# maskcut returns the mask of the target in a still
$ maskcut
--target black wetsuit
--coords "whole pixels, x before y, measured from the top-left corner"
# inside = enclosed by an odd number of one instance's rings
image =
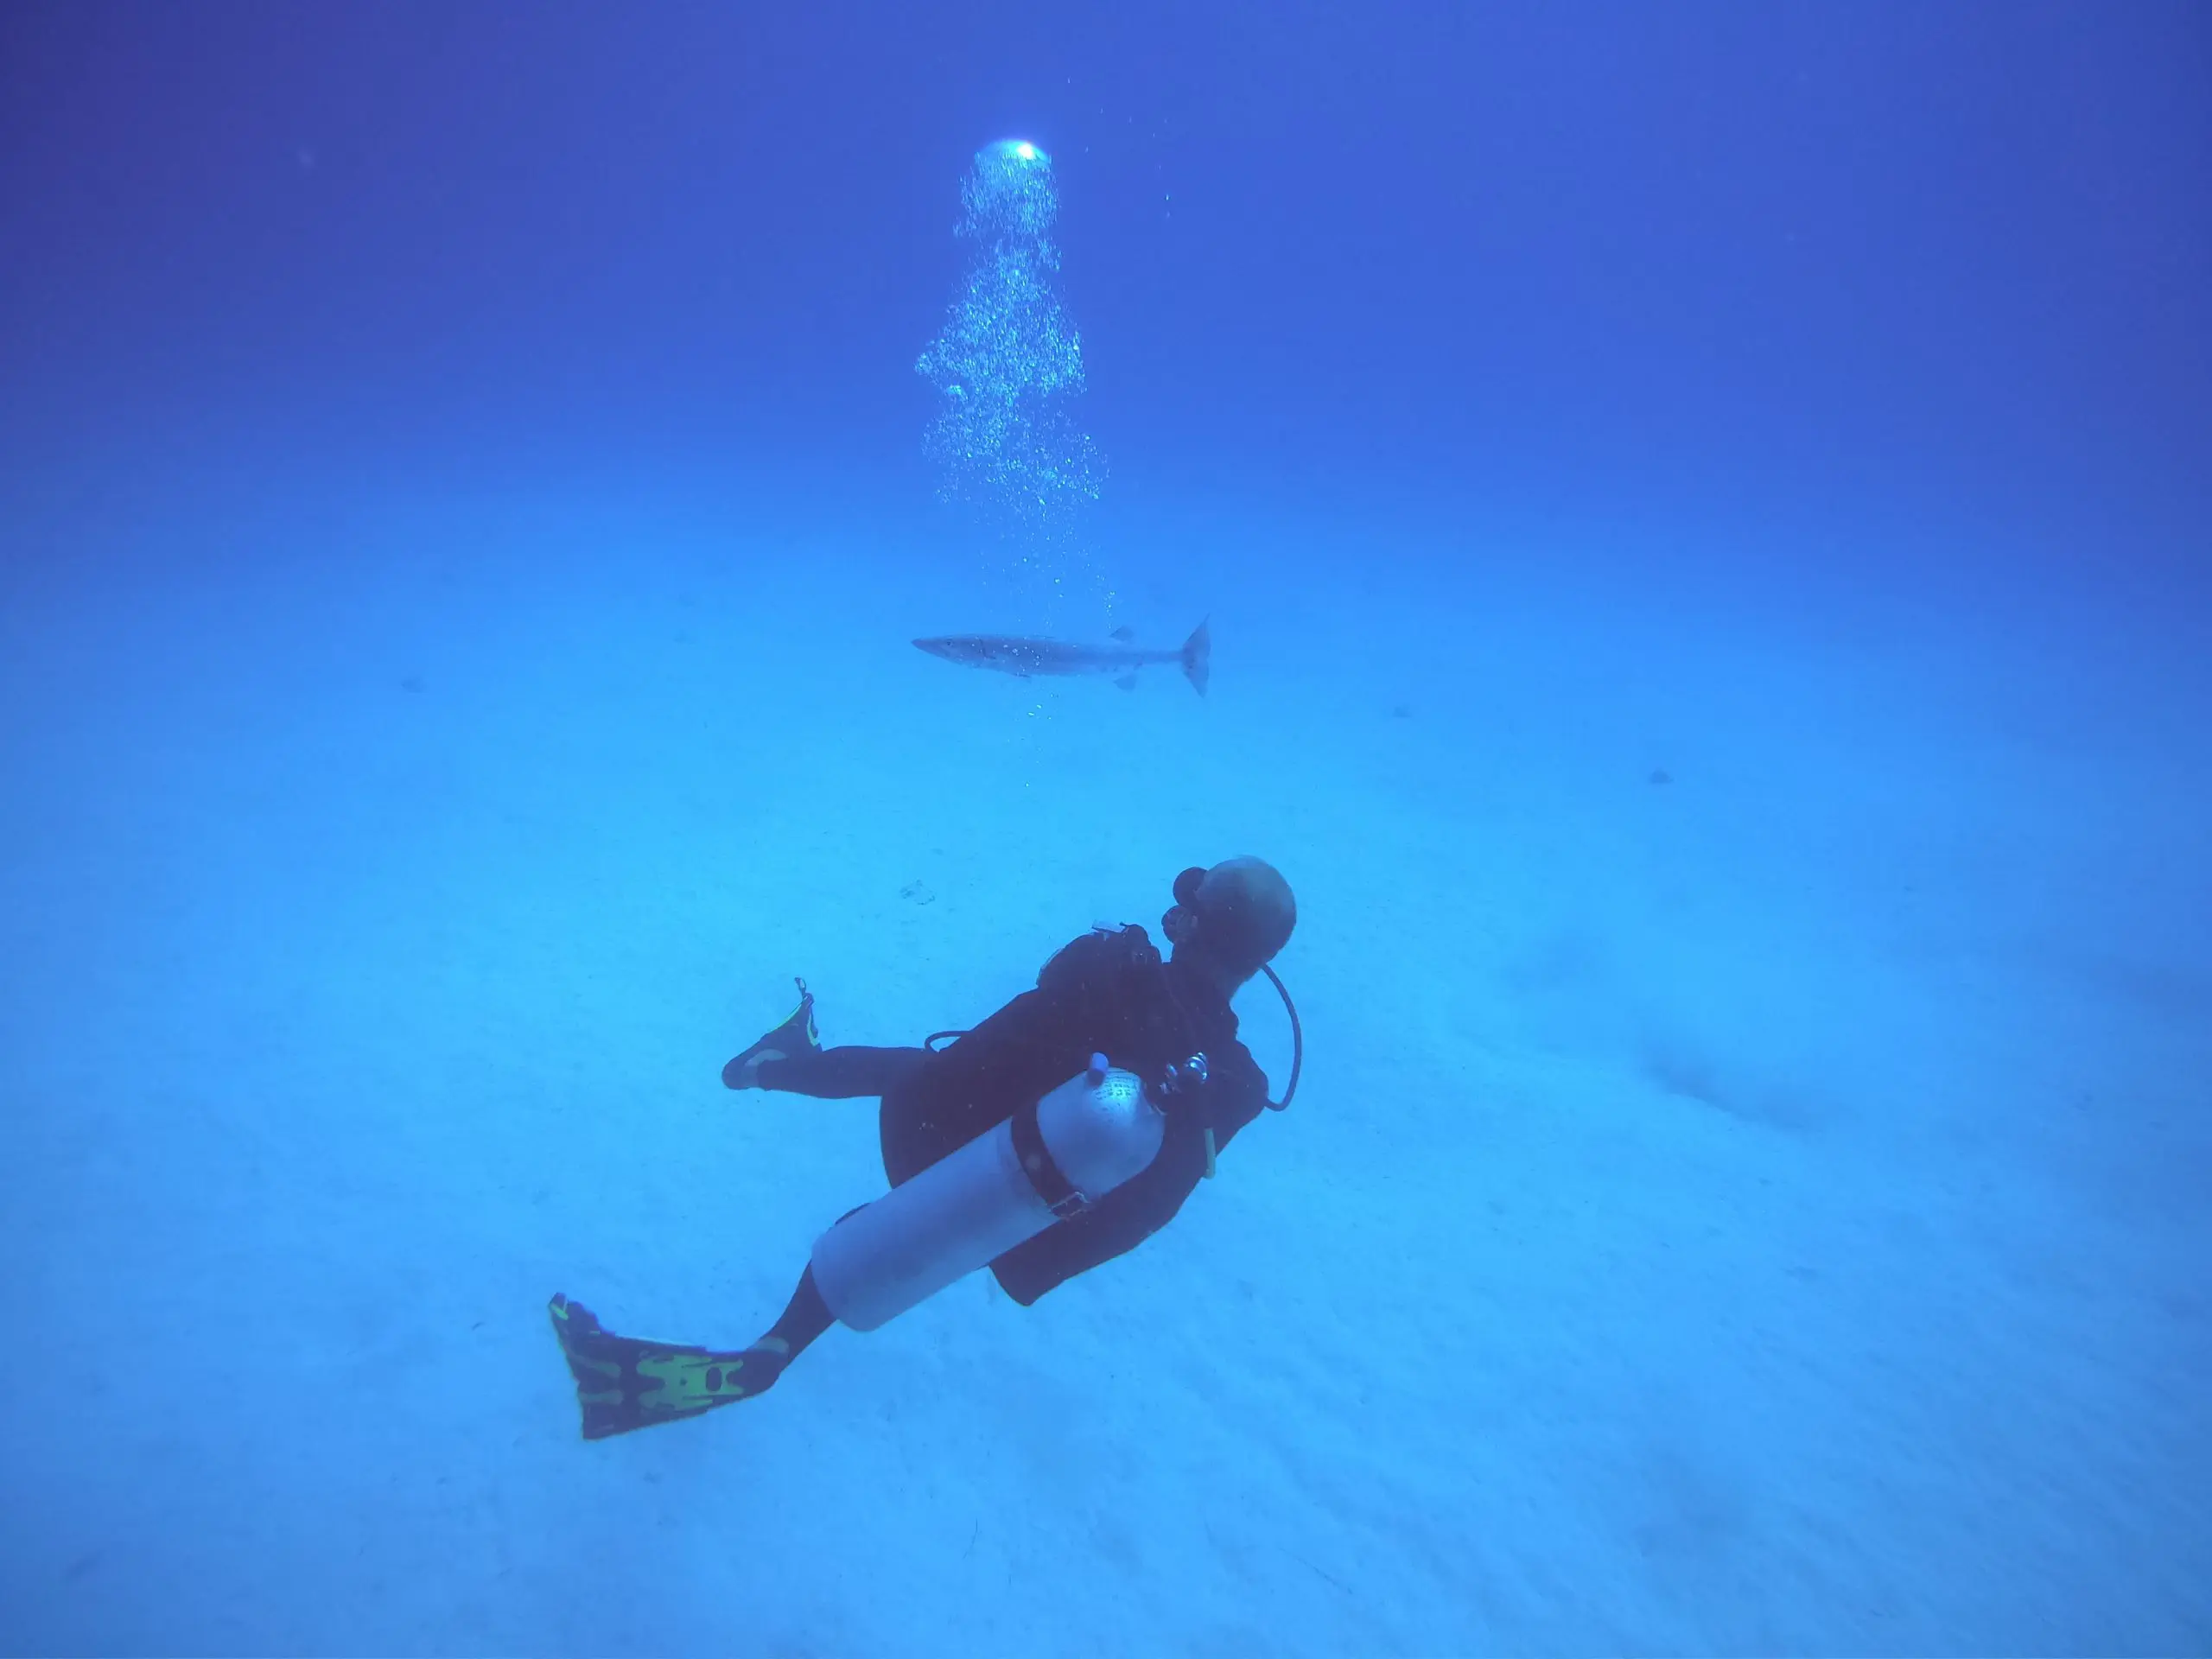
[[[990,1266],[1008,1295],[1025,1306],[1071,1277],[1131,1249],[1173,1218],[1207,1170],[1206,1129],[1217,1152],[1265,1108],[1267,1079],[1237,1036],[1237,1020],[1217,986],[1205,976],[1160,958],[1141,927],[1095,931],[1066,945],[1040,972],[1037,984],[943,1049],[832,1049],[762,1065],[759,1080],[766,1088],[836,1098],[880,1094],[880,1136],[887,1177],[896,1186],[1084,1070],[1095,1052],[1158,1087],[1169,1068],[1203,1052],[1209,1078],[1203,1089],[1174,1097],[1160,1154],[1140,1175],[996,1259]]]

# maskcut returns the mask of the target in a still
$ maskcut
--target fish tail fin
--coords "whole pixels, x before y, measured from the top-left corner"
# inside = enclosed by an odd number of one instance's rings
[[[1205,695],[1210,679],[1211,641],[1208,621],[1202,621],[1184,643],[1180,654],[1181,667],[1185,677],[1201,696]]]

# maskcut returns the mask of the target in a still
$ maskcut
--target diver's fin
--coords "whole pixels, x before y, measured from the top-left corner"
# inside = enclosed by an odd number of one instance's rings
[[[733,1090],[760,1086],[757,1073],[759,1065],[766,1060],[785,1058],[798,1053],[818,1051],[821,1046],[813,1013],[814,998],[803,979],[794,979],[801,998],[797,1007],[788,1018],[728,1063],[721,1071],[725,1086]]]
[[[549,1305],[553,1327],[576,1385],[584,1440],[599,1440],[645,1427],[687,1419],[762,1392],[779,1377],[790,1357],[787,1344],[772,1336],[748,1350],[733,1352],[620,1337],[606,1331],[588,1309],[556,1294]]]
[[[1132,691],[1135,690],[1139,683],[1137,675],[1133,672],[1116,678],[1114,683],[1122,691]]]
[[[1202,621],[1181,647],[1180,658],[1182,670],[1198,693],[1203,696],[1206,692],[1210,679],[1211,639],[1208,621]]]

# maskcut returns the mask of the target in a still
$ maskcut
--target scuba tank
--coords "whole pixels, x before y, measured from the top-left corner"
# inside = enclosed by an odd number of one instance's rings
[[[1095,1053],[1089,1067],[1002,1122],[831,1226],[815,1243],[810,1265],[823,1300],[839,1320],[856,1331],[871,1331],[1116,1188],[1150,1165],[1163,1143],[1166,1122],[1137,1077]]]

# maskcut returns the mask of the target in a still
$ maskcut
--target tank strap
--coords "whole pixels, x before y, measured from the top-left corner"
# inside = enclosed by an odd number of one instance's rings
[[[1052,1156],[1041,1134],[1037,1103],[1032,1102],[1017,1109],[1009,1121],[1014,1147],[1026,1179],[1056,1217],[1065,1219],[1087,1208],[1088,1198],[1073,1185]]]

